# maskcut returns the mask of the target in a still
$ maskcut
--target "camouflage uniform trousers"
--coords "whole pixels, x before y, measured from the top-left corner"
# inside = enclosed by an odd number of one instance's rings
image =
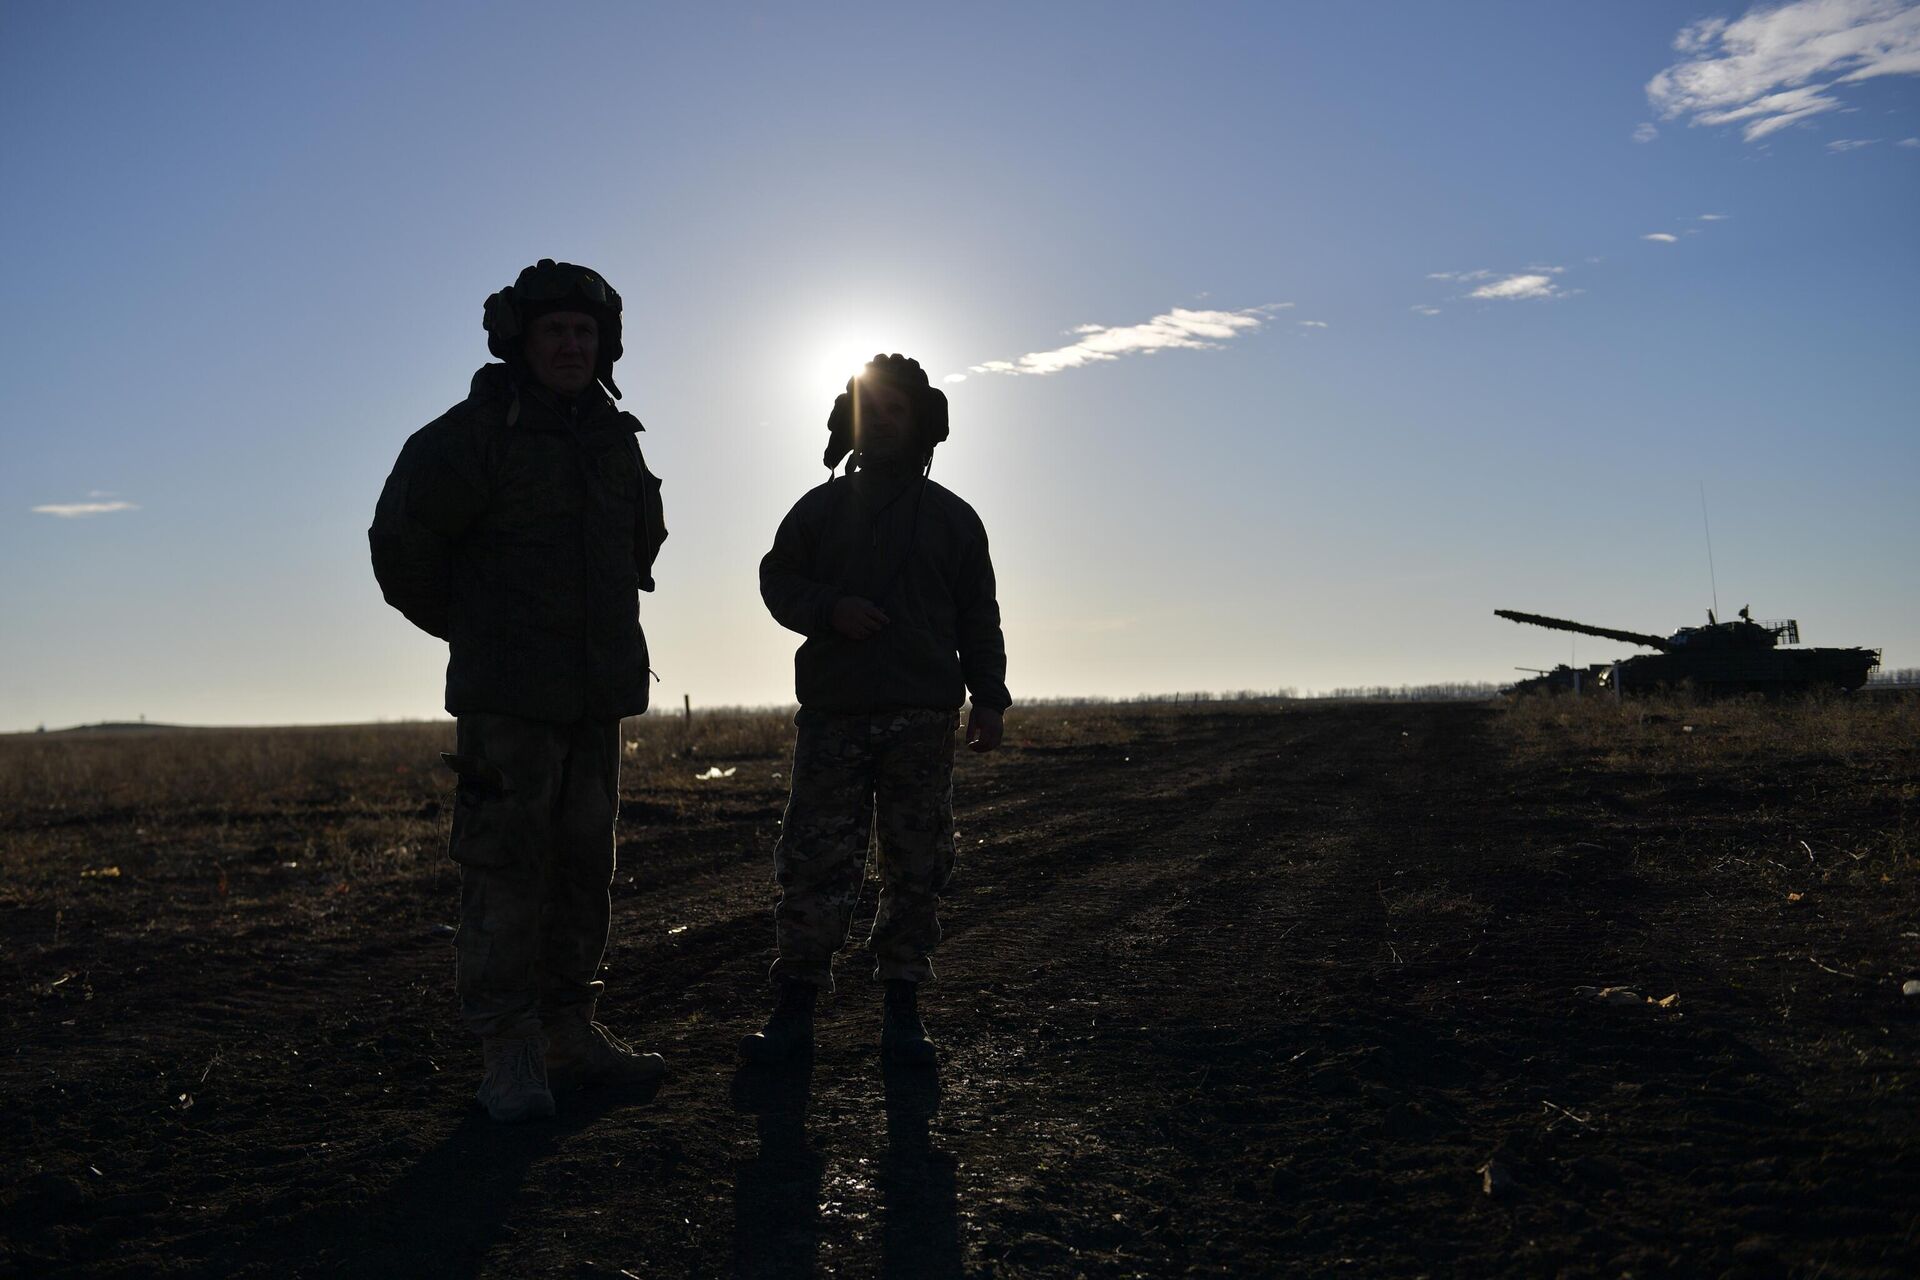
[[[596,1000],[603,984],[595,980],[609,937],[619,756],[618,720],[543,721],[490,713],[467,713],[457,718],[457,751],[445,759],[459,776],[449,856],[461,866],[461,915],[456,937],[456,984],[463,1020],[482,1037],[520,1037],[533,1034],[558,1013]]]
[[[775,855],[776,880],[782,891],[776,909],[777,958],[772,971],[773,981],[804,981],[832,991],[831,957],[847,940],[864,878],[870,839],[876,846],[881,886],[876,917],[867,946],[874,956],[876,978],[929,982],[934,973],[928,957],[942,937],[935,908],[953,872],[955,859],[951,798],[957,714],[941,710],[901,709],[865,714],[826,713],[802,709],[798,716],[790,798]]]

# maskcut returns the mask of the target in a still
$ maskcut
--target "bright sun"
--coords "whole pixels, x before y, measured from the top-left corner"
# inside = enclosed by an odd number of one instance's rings
[[[875,353],[892,349],[886,346],[885,341],[871,336],[854,336],[840,335],[819,343],[807,362],[808,390],[817,394],[829,392],[836,394],[843,389],[847,379],[856,374]]]
[[[928,362],[940,358],[934,353],[943,346],[933,328],[910,312],[886,316],[835,317],[813,323],[808,339],[794,344],[795,358],[794,374],[800,381],[801,394],[812,397],[837,395],[875,353],[899,352],[920,360],[931,378],[940,379],[940,371]]]

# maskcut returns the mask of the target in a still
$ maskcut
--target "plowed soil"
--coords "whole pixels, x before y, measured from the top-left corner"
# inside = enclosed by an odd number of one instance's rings
[[[883,1070],[876,1056],[879,992],[850,950],[810,1070],[737,1072],[733,1044],[763,1016],[783,758],[772,753],[719,762],[738,769],[670,805],[629,771],[603,1020],[672,1064],[658,1098],[565,1094],[555,1121],[502,1128],[472,1109],[479,1054],[457,1025],[451,993],[454,872],[428,848],[357,876],[294,853],[347,781],[318,786],[307,808],[3,814],[8,880],[0,905],[0,1275],[797,1275],[1910,1276],[1920,1273],[1920,998],[1900,994],[1920,965],[1915,749],[1716,751],[1676,722],[1639,757],[1513,730],[1486,706],[1313,705],[1144,717],[1088,742],[1031,740],[962,764],[956,788],[961,863],[924,1008],[943,1055],[937,1071]],[[443,829],[445,815],[396,798],[394,830]]]

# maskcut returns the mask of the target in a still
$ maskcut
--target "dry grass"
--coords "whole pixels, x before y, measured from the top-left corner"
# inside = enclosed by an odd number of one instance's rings
[[[20,736],[0,740],[0,812],[16,818],[55,813],[209,809],[345,797],[373,787],[387,800],[395,790],[431,791],[439,751],[452,749],[452,725],[402,724],[374,726],[272,729],[122,731]]]
[[[453,784],[438,755],[454,745],[450,721],[313,728],[111,731],[0,737],[0,822],[11,825],[67,815],[191,815],[201,822],[288,805],[324,805],[337,813],[378,813],[446,798]],[[1515,756],[1530,764],[1657,774],[1725,769],[1763,760],[1842,765],[1878,772],[1909,767],[1920,738],[1920,695],[1895,697],[1717,701],[1526,698],[1509,703],[1498,720]],[[791,709],[725,709],[696,713],[688,723],[675,713],[632,718],[623,724],[623,766],[631,787],[674,791],[697,786],[695,775],[710,767],[785,758],[793,735]],[[1188,718],[1258,709],[1260,704],[1093,703],[1017,707],[1008,720],[1008,742],[1028,746],[1123,744],[1156,725]]]
[[[0,737],[0,825],[71,815],[190,815],[202,822],[289,805],[319,805],[368,815],[445,798],[453,784],[438,755],[454,748],[454,727],[447,721],[308,728],[110,730]],[[784,758],[792,748],[792,709],[720,709],[695,713],[688,722],[675,712],[631,718],[623,723],[623,767],[630,784],[672,790],[694,787],[696,774],[710,767]],[[1144,723],[1219,712],[1205,704],[1112,703],[1018,708],[1009,719],[1009,741],[1042,745],[1128,742]]]
[[[1609,698],[1526,697],[1510,703],[1498,720],[1518,776],[1533,772],[1535,803],[1614,834],[1633,848],[1636,865],[1655,869],[1668,859],[1706,859],[1729,876],[1761,879],[1797,904],[1816,888],[1860,892],[1865,909],[1882,910],[1884,895],[1901,902],[1920,873],[1920,696],[1902,694],[1877,697],[1811,697],[1794,700],[1639,700],[1617,703]],[[1893,912],[1910,929],[1907,907]]]
[[[443,721],[311,728],[115,730],[0,736],[0,843],[10,875],[0,887],[0,907],[45,907],[49,919],[75,927],[97,906],[136,881],[165,885],[171,908],[153,927],[199,928],[205,914],[221,920],[287,918],[320,933],[355,928],[361,892],[419,875],[452,878],[444,854],[454,780],[438,756],[454,746],[454,725]],[[794,733],[792,709],[715,709],[684,718],[673,712],[628,719],[622,726],[622,790],[628,799],[681,815],[696,815],[722,797],[750,793],[778,805]],[[1044,705],[1014,712],[1007,729],[1010,744],[1031,747],[1127,743],[1211,710],[1203,704]],[[1005,762],[997,755],[980,761],[991,769]],[[719,768],[723,785],[701,778]]]
[[[0,814],[16,818],[75,813],[132,813],[198,811],[202,818],[287,804],[323,804],[372,810],[445,797],[453,784],[438,755],[454,748],[454,728],[450,721],[338,727],[208,730],[108,731],[0,738]],[[629,772],[685,772],[665,767],[682,758],[729,759],[779,753],[791,732],[789,715],[776,712],[715,712],[694,717],[690,730],[676,717],[635,717],[623,726],[623,757]]]
[[[1737,766],[1742,760],[1781,759],[1863,766],[1885,765],[1920,744],[1920,696],[1904,695],[1881,697],[1809,696],[1790,700],[1740,699],[1697,701],[1680,698],[1616,700],[1606,697],[1518,697],[1508,703],[1500,720],[1516,751],[1524,758],[1562,757],[1570,767],[1598,764],[1608,768],[1647,769]]]

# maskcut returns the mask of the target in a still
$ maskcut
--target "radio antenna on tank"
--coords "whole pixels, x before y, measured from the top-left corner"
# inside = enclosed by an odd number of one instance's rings
[[[1710,526],[1703,479],[1699,484],[1703,523],[1705,532],[1713,605],[1716,618],[1718,613],[1717,590],[1717,582],[1714,569]]]

